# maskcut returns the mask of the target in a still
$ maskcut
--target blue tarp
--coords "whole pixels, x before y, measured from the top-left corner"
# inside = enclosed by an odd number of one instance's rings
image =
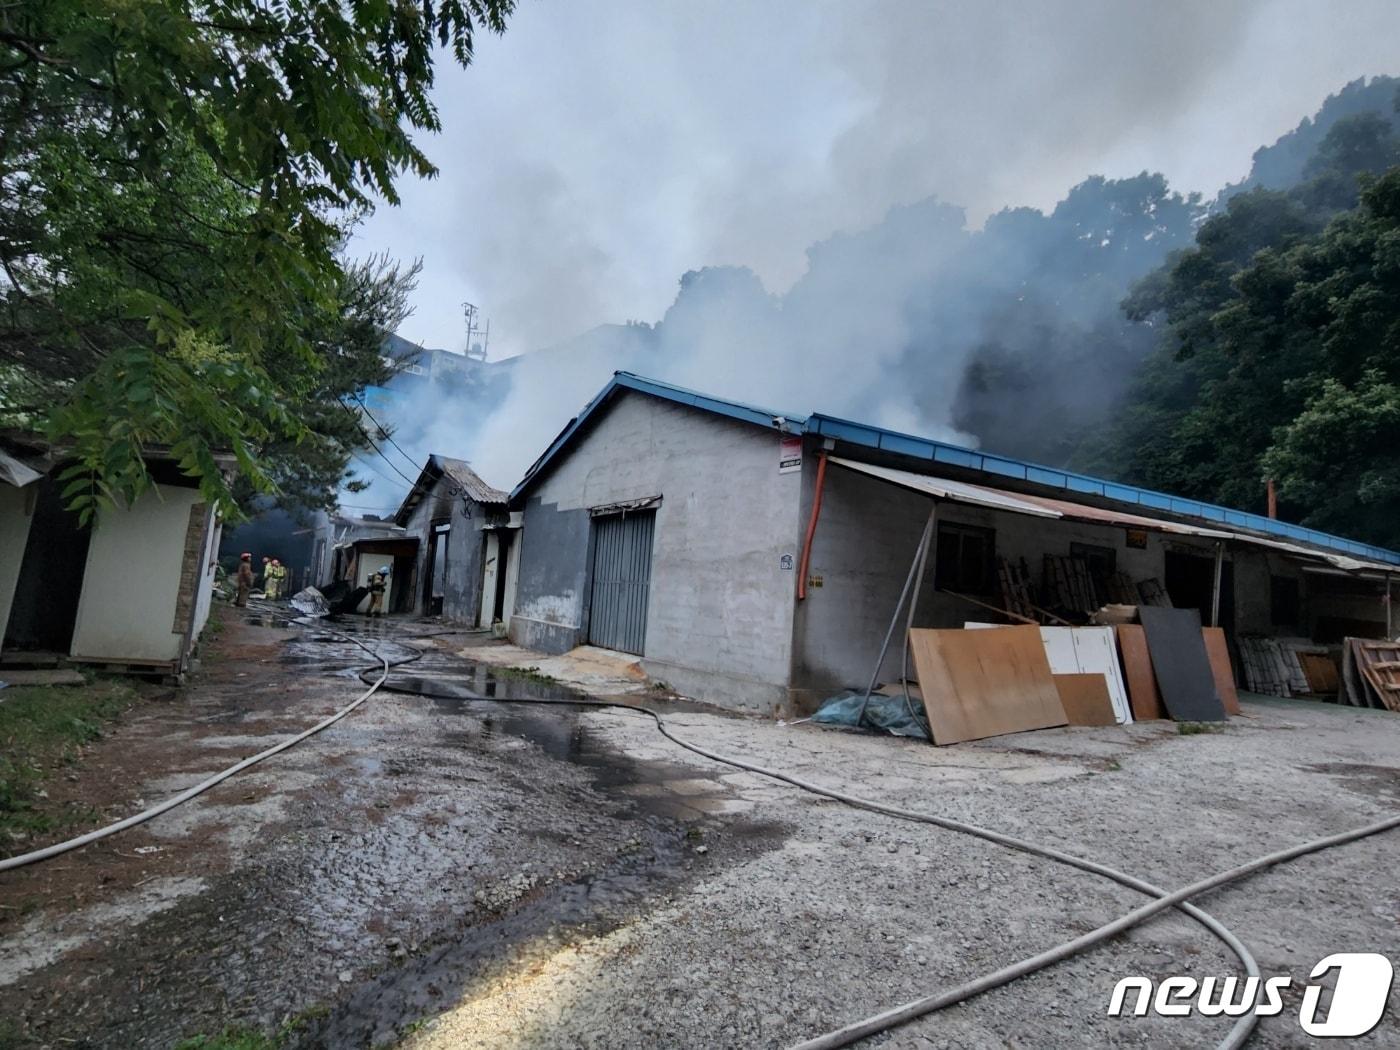
[[[811,720],[820,724],[834,725],[883,731],[895,735],[930,740],[930,736],[920,702],[910,702],[903,694],[893,696],[872,692],[861,718],[862,691],[848,690],[824,702]]]

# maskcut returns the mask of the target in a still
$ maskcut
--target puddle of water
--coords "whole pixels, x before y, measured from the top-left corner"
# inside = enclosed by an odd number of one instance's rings
[[[784,836],[784,829],[734,817],[732,791],[718,778],[723,771],[717,766],[712,781],[690,765],[633,761],[610,749],[586,729],[569,701],[587,699],[585,694],[558,683],[509,674],[431,649],[390,674],[385,690],[416,694],[440,718],[442,743],[476,753],[497,748],[503,735],[526,741],[548,759],[583,768],[596,792],[612,804],[610,816],[628,822],[641,846],[607,861],[605,869],[563,884],[552,883],[527,896],[508,914],[471,925],[471,913],[462,918],[463,928],[445,935],[445,942],[352,989],[331,1014],[298,1037],[299,1046],[375,1046],[393,1042],[407,1024],[451,1005],[493,966],[515,963],[522,954],[547,953],[563,940],[604,933],[627,919],[647,898],[688,879],[692,857],[688,836],[700,821],[725,819],[725,834],[760,848],[769,848]],[[318,658],[323,667],[365,669],[364,654],[352,655],[353,645],[310,637],[298,648],[289,645],[289,665],[310,668]],[[380,631],[357,633],[392,659],[414,651],[394,643]],[[554,705],[512,705],[511,700],[563,701]],[[372,773],[373,759],[361,767]]]

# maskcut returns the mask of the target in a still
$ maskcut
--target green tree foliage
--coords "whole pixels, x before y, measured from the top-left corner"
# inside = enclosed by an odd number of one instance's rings
[[[1226,211],[1203,224],[1195,245],[1140,282],[1124,305],[1130,317],[1162,329],[1164,340],[1146,367],[1095,467],[1144,485],[1262,511],[1266,476],[1278,482],[1283,515],[1310,525],[1400,547],[1400,477],[1392,463],[1399,448],[1397,385],[1400,380],[1400,166],[1400,138],[1389,119],[1360,113],[1334,123],[1306,166],[1311,179],[1287,191],[1258,189],[1232,197]],[[1378,178],[1370,165],[1390,166]]]
[[[149,482],[141,452],[168,445],[209,497],[232,511],[236,497],[214,461],[219,450],[236,454],[246,488],[324,493],[338,481],[358,426],[339,423],[338,397],[382,376],[374,333],[398,316],[414,273],[383,264],[347,267],[338,255],[349,225],[376,195],[394,203],[396,177],[435,173],[411,134],[440,127],[429,97],[435,47],[448,47],[458,62],[469,62],[476,30],[500,31],[514,1],[255,0],[21,0],[0,7],[0,406],[6,423],[41,424],[73,454],[65,479],[67,498],[87,517],[105,501],[133,499]]]

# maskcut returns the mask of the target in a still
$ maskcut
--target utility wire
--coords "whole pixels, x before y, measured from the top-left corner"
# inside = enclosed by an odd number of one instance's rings
[[[373,440],[360,422],[353,409],[343,401],[337,398],[337,402],[355,421],[359,431],[366,441],[389,467],[395,471],[410,487],[410,491],[421,487],[416,479],[410,478],[386,456],[381,448]]]
[[[397,444],[388,429],[369,411],[368,407],[362,398],[357,396],[355,400],[366,416],[383,436],[415,469],[419,469],[416,461]]]

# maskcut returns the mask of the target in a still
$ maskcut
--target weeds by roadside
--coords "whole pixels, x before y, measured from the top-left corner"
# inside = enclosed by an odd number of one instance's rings
[[[201,1033],[184,1039],[176,1044],[172,1050],[279,1050],[286,1045],[289,1039],[315,1021],[327,1016],[329,1009],[325,1004],[316,1004],[289,1018],[270,1037],[257,1029],[245,1026],[230,1026],[213,1035]]]
[[[1223,723],[1193,722],[1184,721],[1176,723],[1179,735],[1193,735],[1225,732],[1227,726]]]
[[[558,684],[560,679],[542,672],[535,666],[529,667],[494,667],[490,671],[498,677],[508,677],[543,684]]]
[[[214,1035],[199,1034],[183,1040],[175,1045],[174,1050],[277,1050],[283,1041],[280,1035],[276,1038],[269,1037],[254,1029],[238,1027],[229,1027]]]
[[[48,796],[43,786],[64,767],[75,762],[83,746],[102,737],[106,725],[130,707],[138,695],[130,684],[118,681],[99,681],[83,686],[13,686],[4,690],[0,710],[0,856],[16,851],[11,847],[56,827],[90,821],[90,807],[46,805]]]

